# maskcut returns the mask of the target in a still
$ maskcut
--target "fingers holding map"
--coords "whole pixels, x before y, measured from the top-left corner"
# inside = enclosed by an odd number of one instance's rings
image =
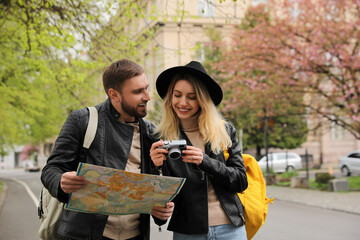
[[[154,206],[165,206],[166,202],[171,201],[179,192],[185,182],[185,178],[179,178],[146,174],[133,173],[115,169],[94,165],[83,163],[79,163],[77,174],[86,178],[87,184],[81,190],[71,193],[68,203],[65,205],[65,209],[89,213],[112,215],[122,215],[142,213],[150,214]]]

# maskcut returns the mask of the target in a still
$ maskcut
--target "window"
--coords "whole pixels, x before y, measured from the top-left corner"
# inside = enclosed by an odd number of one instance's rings
[[[198,16],[203,17],[214,17],[215,15],[215,8],[214,1],[212,0],[198,0]]]
[[[346,139],[346,130],[340,126],[336,124],[333,121],[331,124],[330,134],[331,132],[331,139],[334,140],[342,140]]]
[[[286,159],[286,154],[284,153],[278,153],[277,156],[278,161],[279,160]]]
[[[354,154],[351,154],[350,153],[349,158],[356,158],[360,159],[360,153],[352,153]]]
[[[297,2],[295,2],[294,1],[293,6],[290,11],[291,13],[291,15],[293,19],[297,19],[298,15],[299,17],[300,11],[300,10]],[[293,0],[292,1],[293,3]]]
[[[252,5],[255,6],[261,4],[266,4],[269,2],[266,0],[252,0]]]

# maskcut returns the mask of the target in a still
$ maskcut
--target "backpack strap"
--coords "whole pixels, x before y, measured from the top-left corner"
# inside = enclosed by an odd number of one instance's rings
[[[98,113],[96,108],[94,107],[87,107],[89,111],[89,120],[87,128],[84,139],[83,146],[84,148],[88,149],[90,146],[95,137],[98,123]]]
[[[89,111],[89,119],[87,127],[84,138],[83,145],[82,149],[80,150],[79,159],[80,162],[84,162],[88,152],[88,150],[95,137],[97,129],[98,123],[98,113],[96,108],[94,107],[87,107]]]

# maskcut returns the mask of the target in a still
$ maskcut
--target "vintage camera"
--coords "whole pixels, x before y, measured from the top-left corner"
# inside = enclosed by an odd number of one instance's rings
[[[182,152],[181,151],[186,149],[186,140],[183,139],[179,140],[174,140],[164,141],[164,145],[158,147],[161,148],[168,150],[168,155],[169,159],[174,160],[176,160],[180,158],[182,154]]]

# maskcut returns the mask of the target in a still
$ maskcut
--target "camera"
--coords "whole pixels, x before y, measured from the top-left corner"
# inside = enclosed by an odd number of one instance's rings
[[[158,147],[161,148],[168,150],[168,155],[169,159],[174,160],[176,160],[180,158],[182,154],[181,151],[186,149],[186,140],[183,139],[179,140],[175,140],[163,141],[164,145]]]

